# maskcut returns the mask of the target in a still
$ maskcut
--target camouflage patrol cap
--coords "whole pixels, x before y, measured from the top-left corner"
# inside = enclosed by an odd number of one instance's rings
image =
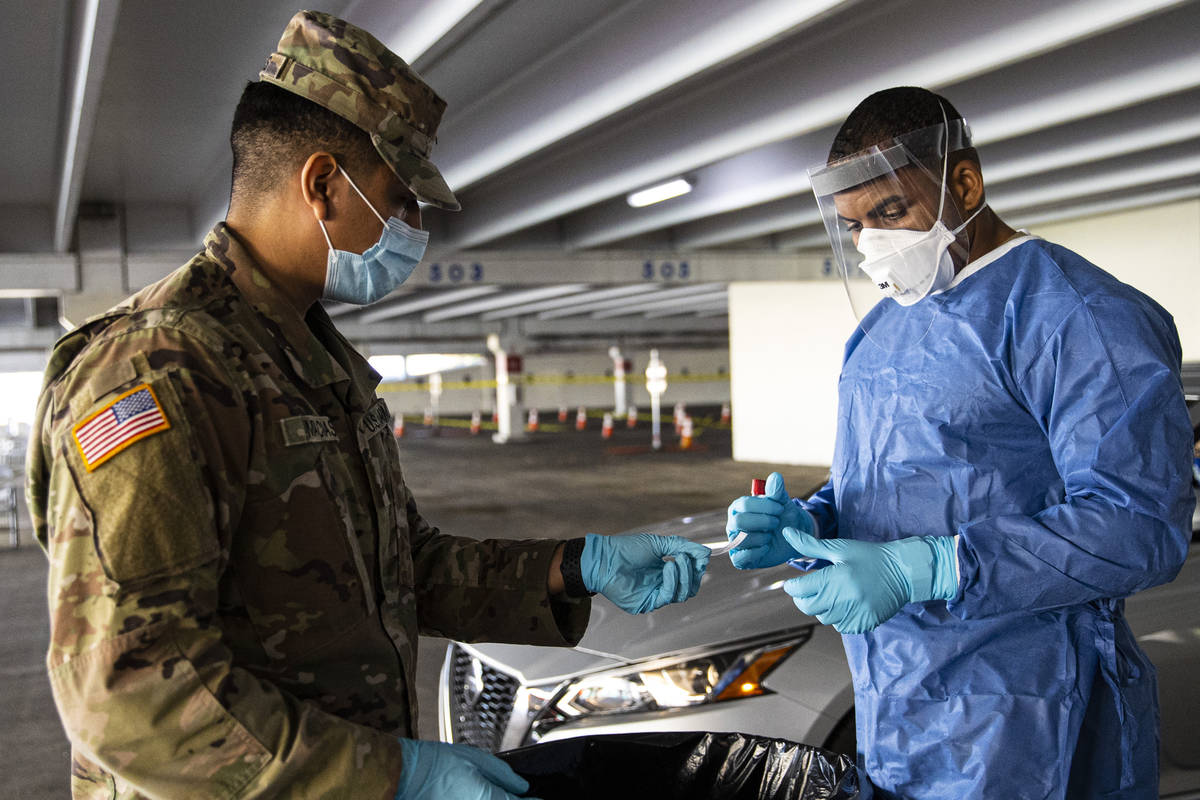
[[[459,210],[460,204],[429,157],[437,129],[446,104],[411,67],[365,30],[325,13],[301,10],[291,19],[259,77],[325,107],[367,132],[380,156],[420,201],[449,210]]]

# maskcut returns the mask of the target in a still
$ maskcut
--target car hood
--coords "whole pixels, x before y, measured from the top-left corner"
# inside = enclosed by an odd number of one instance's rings
[[[470,649],[511,673],[517,673],[527,684],[547,682],[625,662],[630,662],[776,632],[784,620],[789,628],[815,621],[792,608],[790,598],[779,588],[784,580],[800,574],[787,566],[745,571],[734,569],[727,554],[713,556],[696,597],[684,603],[670,605],[649,614],[633,615],[623,612],[600,594],[593,599],[588,629],[575,649],[493,644],[472,645]],[[726,541],[724,509],[641,527],[636,532],[678,535],[700,543],[719,544]]]
[[[599,594],[593,600],[588,629],[576,649],[496,644],[470,645],[469,649],[528,683],[548,683],[593,670],[762,635],[817,622],[793,608],[790,599],[780,588],[783,581],[799,573],[785,566],[745,571],[734,569],[727,554],[713,556],[697,595],[685,603],[671,605],[645,615],[628,615]],[[1138,594],[1129,599],[1126,612],[1136,636],[1149,649],[1159,640],[1176,640],[1179,630],[1192,635],[1196,586],[1200,584],[1200,558],[1195,554],[1200,546],[1193,542],[1190,556],[1176,581]],[[726,512],[722,510],[682,517],[636,530],[665,535],[679,535],[700,543],[718,544],[724,541]]]

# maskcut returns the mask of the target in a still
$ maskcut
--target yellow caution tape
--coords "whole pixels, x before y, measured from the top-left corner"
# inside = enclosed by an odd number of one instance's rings
[[[599,375],[541,375],[529,374],[510,377],[510,383],[514,385],[527,386],[572,385],[591,385],[614,384],[616,380],[615,376]],[[668,383],[690,383],[729,382],[729,373],[694,374],[670,374],[667,379]],[[442,391],[495,389],[497,384],[496,380],[443,382]],[[407,381],[385,381],[381,386],[388,391],[429,391],[429,384],[425,382],[419,383]],[[626,376],[625,381],[630,384],[645,385],[645,376]]]
[[[722,422],[712,417],[693,417],[694,433],[698,436],[705,428],[730,429],[732,424]],[[545,432],[564,432],[574,429],[575,410],[570,410],[570,422],[566,423],[539,421],[539,430]],[[437,423],[438,427],[471,428],[470,418],[439,417]],[[424,424],[424,416],[420,414],[396,414],[396,419],[404,418],[405,423]],[[586,416],[590,419],[602,419],[606,413],[614,412],[602,410],[586,410]],[[481,420],[480,429],[494,431],[498,429],[497,423],[491,422],[490,418]],[[664,413],[661,418],[661,424],[664,429],[673,426],[673,418],[668,414]],[[613,415],[614,429],[625,425],[626,415]],[[652,414],[640,412],[637,416],[639,423],[652,423]],[[525,428],[524,422],[519,426]]]

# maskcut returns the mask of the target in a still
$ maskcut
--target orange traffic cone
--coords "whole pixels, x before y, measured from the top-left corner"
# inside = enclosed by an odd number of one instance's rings
[[[397,415],[395,419],[394,430],[394,435],[396,438],[400,438],[404,437],[405,427],[404,419],[403,415]]]
[[[638,418],[636,406],[629,406],[626,419],[627,428],[632,429],[636,427]]]
[[[587,425],[587,414],[585,406],[580,406],[576,412],[575,427],[577,431],[582,431],[586,429]]]
[[[481,427],[481,411],[476,411],[472,413],[469,431],[471,435],[476,435],[480,433]]]
[[[558,414],[557,419],[559,423],[567,423],[568,419],[568,408],[565,406],[560,406],[558,410]]]
[[[680,426],[681,430],[680,448],[684,450],[690,449],[693,441],[693,419],[689,416],[685,416],[682,421]]]
[[[720,415],[720,422],[723,424],[729,424],[731,420],[731,411],[730,404],[727,402],[722,404]]]
[[[433,426],[433,413],[432,408],[428,407],[424,410],[423,423],[426,426]]]
[[[528,418],[526,430],[530,432],[536,432],[539,426],[538,411],[536,408],[530,408],[528,414]]]
[[[499,421],[498,409],[494,409],[492,413],[492,423],[496,425]]]
[[[602,429],[602,438],[609,439],[612,437],[613,429],[613,417],[611,413],[605,413],[603,418]]]

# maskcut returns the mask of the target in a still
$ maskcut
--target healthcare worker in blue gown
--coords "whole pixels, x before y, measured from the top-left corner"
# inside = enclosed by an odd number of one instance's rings
[[[1189,485],[1191,433],[1180,380],[1181,348],[1172,318],[1154,301],[1063,247],[1009,227],[987,208],[980,163],[965,122],[949,102],[923,89],[897,88],[874,94],[852,111],[837,135],[829,159],[809,175],[860,324],[847,343],[839,386],[838,428],[831,481],[809,499],[790,499],[778,473],[768,480],[766,497],[742,497],[729,506],[729,534],[750,534],[731,554],[738,568],[766,568],[800,556],[830,562],[783,584],[797,608],[842,632],[855,689],[859,764],[882,798],[1156,798],[1158,781],[1158,711],[1155,670],[1135,641],[1123,615],[1123,597],[1174,578],[1186,557],[1193,499]],[[802,371],[799,359],[779,368]]]

